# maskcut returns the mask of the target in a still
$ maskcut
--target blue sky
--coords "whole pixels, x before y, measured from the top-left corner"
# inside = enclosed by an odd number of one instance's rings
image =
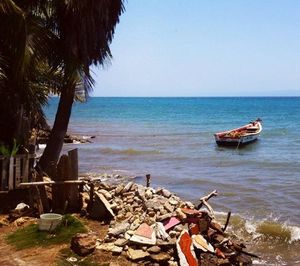
[[[300,0],[164,0],[128,0],[125,4],[126,10],[120,18],[111,47],[113,58],[104,68],[93,68],[96,84],[93,95],[98,96],[282,96],[300,96]]]

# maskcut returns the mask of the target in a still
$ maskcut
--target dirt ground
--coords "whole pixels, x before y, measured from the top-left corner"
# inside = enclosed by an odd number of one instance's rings
[[[31,248],[20,250],[16,250],[16,248],[8,244],[5,239],[6,235],[20,228],[12,223],[7,226],[0,226],[0,265],[3,266],[46,266],[58,265],[59,258],[60,259],[66,262],[65,265],[79,265],[76,263],[73,264],[66,261],[61,255],[61,250],[65,249],[69,249],[70,245],[68,244],[48,246],[49,247],[39,247]],[[89,256],[89,261],[93,261],[99,265],[121,266],[126,265],[138,265],[127,260],[125,256],[113,256],[109,253],[98,251],[100,250],[96,250],[93,254]],[[85,219],[79,218],[85,225],[88,229],[96,233],[99,239],[103,239],[106,234],[108,229],[108,225],[103,225],[96,221]],[[27,222],[21,226],[25,226],[33,222]],[[0,219],[5,216],[0,215]]]

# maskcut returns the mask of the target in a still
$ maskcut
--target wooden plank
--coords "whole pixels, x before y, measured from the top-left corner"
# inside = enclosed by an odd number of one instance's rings
[[[66,180],[64,181],[49,181],[31,182],[24,182],[19,184],[19,187],[34,186],[54,185],[58,185],[73,184],[82,184],[86,182],[82,180]]]
[[[75,184],[66,186],[67,192],[67,196],[69,207],[68,211],[75,212],[80,211],[81,205],[79,190],[79,186]],[[78,149],[74,149],[68,152],[69,162],[69,175],[67,176],[67,180],[78,180]]]
[[[9,175],[8,186],[8,190],[13,190],[14,188],[14,157],[10,157],[9,162]]]
[[[2,191],[6,191],[7,189],[7,169],[8,159],[4,157],[2,158],[1,159],[2,163],[1,176],[1,182],[0,187],[1,185],[0,189],[1,188],[0,190]]]
[[[22,182],[28,182],[29,172],[29,158],[27,153],[25,157],[24,156],[23,165],[23,178]]]
[[[15,187],[17,187],[19,183],[21,183],[22,180],[20,179],[22,178],[21,173],[21,157],[16,157],[15,160],[16,161],[15,166]]]
[[[78,149],[74,149],[70,151],[69,150],[68,154],[70,162],[70,179],[75,180],[79,179],[78,178]]]

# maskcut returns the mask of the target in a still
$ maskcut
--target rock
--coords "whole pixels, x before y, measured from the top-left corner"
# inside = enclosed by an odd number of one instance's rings
[[[194,204],[192,202],[188,201],[185,202],[185,203],[188,208],[193,209],[195,208]]]
[[[164,197],[169,198],[170,198],[172,194],[171,193],[171,192],[166,189],[162,189],[162,191],[161,192]]]
[[[130,225],[128,222],[125,222],[117,224],[114,228],[110,228],[108,231],[108,234],[113,236],[117,236],[121,234],[122,233],[124,233],[129,229]]]
[[[185,220],[187,217],[187,215],[182,212],[180,208],[177,208],[176,211],[177,217],[181,220]]]
[[[169,219],[174,215],[171,213],[167,213],[163,215],[157,217],[157,221],[163,221],[167,219]]]
[[[169,202],[170,204],[175,206],[178,205],[179,202],[173,199],[170,199]]]
[[[96,192],[94,193],[95,197],[95,200],[91,207],[88,211],[91,218],[101,220],[106,220],[114,218],[115,216],[111,208],[109,203],[106,199],[101,193]]]
[[[170,231],[169,234],[170,237],[172,238],[176,237],[178,232],[174,231]]]
[[[133,222],[130,226],[130,230],[134,230],[133,231],[137,229],[140,225],[140,223],[137,223]]]
[[[147,258],[150,254],[149,253],[142,250],[137,250],[130,248],[128,248],[127,254],[130,259],[136,261],[134,260],[139,260]]]
[[[97,249],[109,252],[111,252],[114,247],[115,247],[114,243],[103,243],[99,245],[95,248]]]
[[[169,262],[168,260],[168,266],[178,266],[178,263],[175,261],[170,260]]]
[[[150,190],[146,190],[145,195],[146,199],[151,199],[153,195],[151,191]]]
[[[145,201],[145,188],[143,186],[139,185],[137,191],[138,196],[140,197],[142,201]]]
[[[155,254],[151,254],[150,257],[153,261],[160,263],[166,261],[167,261],[172,257],[167,253],[161,252],[163,253]]]
[[[107,190],[101,189],[99,190],[98,191],[98,192],[105,196],[106,199],[108,200],[112,199],[112,196]]]
[[[118,195],[123,191],[124,187],[123,183],[122,185],[121,183],[120,186],[119,184],[115,190],[115,194]]]
[[[9,224],[9,220],[7,218],[4,218],[0,219],[0,227],[3,226],[8,226]]]
[[[156,210],[160,210],[160,206],[165,204],[166,203],[167,199],[161,196],[157,196],[154,198],[150,199],[145,202],[146,208],[150,208]]]
[[[170,213],[172,213],[174,211],[175,207],[173,206],[167,201],[166,203],[165,201],[164,208]]]
[[[123,194],[125,192],[128,192],[131,188],[133,184],[133,182],[128,182],[124,188],[123,190]]]
[[[37,219],[30,217],[21,217],[19,218],[14,221],[14,225],[18,227],[23,225],[25,223],[30,221],[34,221]]]
[[[85,256],[91,253],[95,250],[96,244],[96,237],[94,234],[78,233],[76,235],[72,237],[71,244],[71,249],[77,254],[81,256]]]
[[[149,248],[146,250],[150,253],[156,254],[160,252],[161,250],[162,249],[158,246],[153,246]]]
[[[123,238],[121,238],[117,239],[114,243],[115,246],[120,246],[121,247],[125,246],[128,242],[128,240]]]
[[[112,254],[114,255],[118,255],[122,253],[123,249],[123,248],[118,246],[114,246],[111,250]]]

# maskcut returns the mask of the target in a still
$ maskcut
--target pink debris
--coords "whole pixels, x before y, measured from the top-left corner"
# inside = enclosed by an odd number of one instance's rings
[[[152,237],[153,232],[153,228],[146,224],[147,223],[142,223],[144,224],[141,224],[137,230],[135,231],[135,235],[141,236],[144,237],[151,239]]]
[[[181,222],[178,218],[174,217],[172,217],[170,218],[163,222],[163,223],[165,230],[170,230],[168,229],[172,228],[181,223]]]

